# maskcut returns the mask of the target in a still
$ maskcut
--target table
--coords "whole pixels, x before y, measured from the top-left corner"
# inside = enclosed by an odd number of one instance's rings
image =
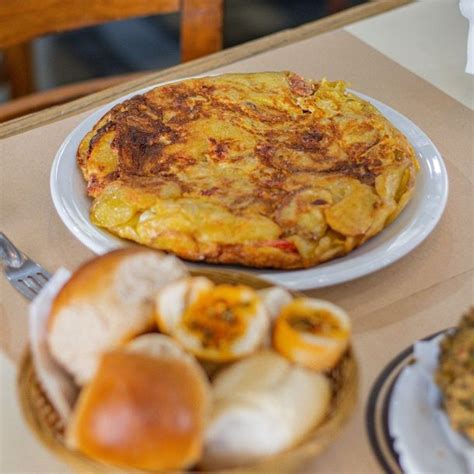
[[[474,302],[472,187],[474,84],[472,77],[464,74],[467,22],[460,14],[455,0],[427,0],[416,2],[401,0],[383,0],[367,4],[294,30],[284,32],[152,75],[142,79],[0,126],[0,194],[0,219],[2,228],[22,249],[52,270],[61,265],[73,268],[92,254],[69,234],[53,210],[48,189],[49,167],[56,150],[69,131],[99,104],[149,84],[208,71],[217,72],[290,69],[311,77],[344,78],[351,82],[354,88],[389,104],[414,121],[433,139],[445,159],[450,179],[450,195],[445,214],[433,234],[411,254],[388,268],[353,282],[308,293],[334,301],[349,310],[354,322],[354,342],[361,369],[360,399],[353,417],[338,440],[311,466],[311,472],[380,472],[381,468],[372,453],[364,428],[364,405],[374,380],[387,362],[415,340],[456,323],[463,312]],[[5,472],[67,472],[68,468],[39,445],[21,419],[15,393],[15,366],[21,356],[26,338],[26,304],[2,279],[0,283],[1,298],[0,315],[0,471]]]

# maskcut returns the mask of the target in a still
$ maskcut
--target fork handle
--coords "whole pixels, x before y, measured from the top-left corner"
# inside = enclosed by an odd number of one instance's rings
[[[0,232],[0,263],[5,266],[16,268],[20,268],[26,259],[25,255],[18,249],[14,245],[6,236],[3,232]]]

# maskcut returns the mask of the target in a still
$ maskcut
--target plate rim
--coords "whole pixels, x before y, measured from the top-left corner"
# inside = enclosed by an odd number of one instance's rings
[[[417,340],[402,350],[386,363],[373,379],[364,408],[364,417],[366,434],[373,453],[382,468],[387,472],[393,472],[393,464],[396,464],[399,473],[404,473],[400,464],[400,455],[394,445],[394,439],[390,431],[389,424],[389,412],[395,386],[404,370],[409,366],[414,357],[414,346],[416,342],[425,341],[430,341],[451,331],[454,327],[449,327],[437,331],[421,338]],[[379,429],[377,425],[381,425]]]
[[[399,393],[404,391],[404,386],[412,383],[414,377],[421,381],[426,382],[422,374],[414,372],[415,366],[420,363],[416,360],[415,345],[421,342],[439,346],[445,337],[456,330],[456,326],[450,326],[417,340],[395,358],[398,358],[405,353],[405,357],[398,366],[398,371],[391,384],[390,391],[387,395],[384,401],[385,407],[387,411],[387,426],[388,434],[391,439],[391,447],[396,454],[399,466],[403,472],[411,471],[410,467],[415,462],[419,464],[420,457],[413,458],[413,450],[408,451],[404,448],[410,445],[402,440],[405,435],[401,434],[399,427],[395,419],[400,401]],[[445,415],[447,420],[447,414],[439,407],[437,408],[429,407],[434,410],[432,414],[435,419],[436,430],[443,442],[443,448],[449,451],[452,456],[456,457],[461,464],[465,463],[464,456],[457,451],[446,436],[442,425],[435,411],[439,411]],[[429,388],[425,387],[423,394],[423,398],[430,398]],[[414,403],[411,399],[411,403],[418,407],[417,400]],[[431,384],[437,385],[432,379]]]
[[[388,105],[370,96],[348,88],[347,90],[372,104],[384,115],[380,108],[384,109],[414,130],[432,149],[439,168],[439,174],[442,192],[437,212],[430,216],[429,222],[418,230],[407,243],[390,250],[383,259],[369,258],[365,255],[357,255],[363,261],[351,266],[351,262],[335,259],[313,267],[293,270],[269,269],[261,269],[250,267],[237,267],[241,271],[245,271],[270,280],[274,283],[295,290],[306,290],[322,288],[348,282],[369,275],[385,268],[412,252],[428,237],[438,224],[445,210],[449,193],[449,183],[447,170],[442,156],[437,147],[424,131],[407,117]],[[56,184],[59,180],[59,170],[63,157],[67,157],[65,151],[86,122],[101,117],[117,104],[133,96],[144,93],[154,88],[194,78],[216,76],[221,74],[202,74],[163,82],[140,89],[110,101],[89,114],[74,127],[64,140],[56,153],[51,167],[49,184],[52,200],[56,211],[69,232],[85,246],[97,254],[102,254],[123,244],[127,245],[134,244],[111,234],[107,236],[109,242],[102,244],[97,242],[97,238],[88,235],[71,216],[63,202]],[[305,278],[304,272],[311,272],[323,268],[324,265],[331,266],[332,270],[338,272],[328,277],[320,276],[316,278],[309,275]],[[214,266],[205,262],[192,262],[182,259],[184,263],[192,268],[196,266]],[[295,280],[288,279],[288,276],[299,272]],[[229,266],[219,265],[220,268],[229,268]],[[94,225],[88,221],[89,227]],[[421,158],[417,152],[417,159]],[[374,248],[371,252],[378,250]],[[81,140],[83,136],[81,131]]]

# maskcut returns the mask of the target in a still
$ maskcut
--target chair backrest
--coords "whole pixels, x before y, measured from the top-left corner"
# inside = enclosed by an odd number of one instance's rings
[[[180,38],[181,44],[181,59],[185,61],[203,56],[222,49],[222,34],[223,0],[6,0],[0,2],[0,47],[5,53],[5,59],[10,79],[15,77],[8,69],[16,69],[21,74],[20,67],[26,67],[29,60],[26,44],[33,39],[48,34],[61,32],[121,19],[158,14],[181,12]]]

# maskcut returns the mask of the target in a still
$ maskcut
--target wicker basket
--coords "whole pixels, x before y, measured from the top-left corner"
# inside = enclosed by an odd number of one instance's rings
[[[301,443],[289,450],[266,459],[260,463],[238,468],[239,472],[246,471],[279,472],[289,472],[299,469],[312,460],[334,440],[353,411],[357,397],[358,379],[358,368],[351,348],[330,374],[333,390],[333,395],[329,411],[323,422],[306,437]],[[22,360],[18,377],[18,388],[21,405],[26,421],[44,445],[79,472],[107,473],[144,472],[139,470],[124,470],[96,462],[66,447],[64,440],[64,427],[58,415],[43,392],[35,372],[29,350]],[[201,270],[192,274],[206,276],[217,283],[241,283],[259,289],[271,286],[269,282],[257,277],[241,272],[218,270]]]

